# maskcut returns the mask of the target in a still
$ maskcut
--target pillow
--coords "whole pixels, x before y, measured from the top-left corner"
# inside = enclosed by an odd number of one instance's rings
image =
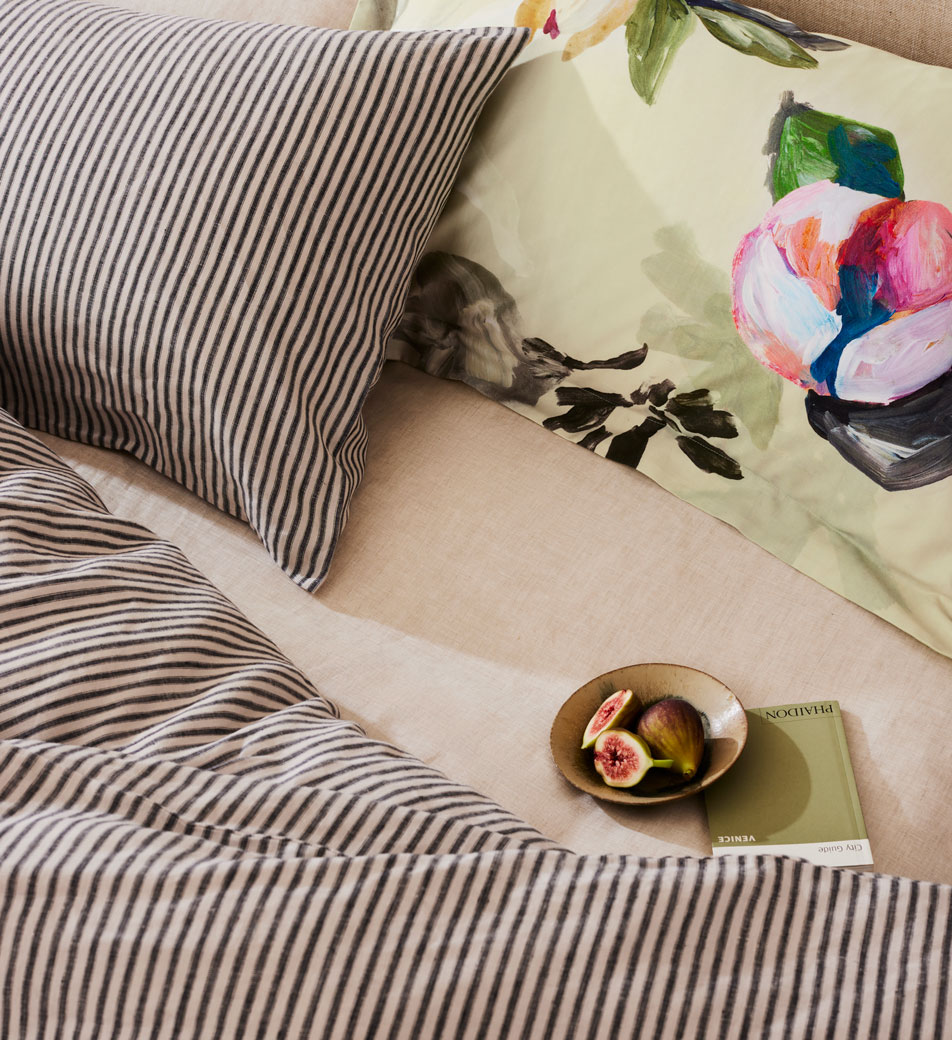
[[[946,519],[952,506],[952,148],[941,128],[942,112],[952,110],[952,73],[819,35],[734,1],[634,0],[624,3],[400,0],[396,29],[520,21],[536,31],[481,119],[452,194],[420,263],[390,352],[434,374],[458,378],[575,443],[640,470],[674,493],[733,525],[782,559],[947,654],[952,654],[952,562]]]
[[[115,0],[103,0],[107,5],[129,10],[165,15],[181,15],[213,19],[304,25],[327,28],[348,28],[353,12],[353,0],[256,0],[204,0],[196,6],[195,0],[129,0],[123,4]]]
[[[313,591],[325,576],[363,465],[365,444],[361,405],[378,374],[416,256],[446,196],[477,113],[526,39],[525,29],[389,34],[191,20],[129,13],[74,0],[18,0],[0,7],[0,380],[0,403],[25,424],[57,435],[130,452],[227,512],[248,521],[292,580]]]

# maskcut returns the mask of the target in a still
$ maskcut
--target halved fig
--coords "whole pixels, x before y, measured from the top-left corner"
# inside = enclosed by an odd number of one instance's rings
[[[595,768],[608,786],[619,788],[632,787],[639,783],[651,767],[669,768],[673,764],[671,760],[654,760],[647,745],[642,738],[624,729],[612,729],[603,732],[596,740],[594,747]]]
[[[624,723],[634,707],[631,703],[633,699],[633,692],[629,689],[616,691],[603,701],[587,725],[583,735],[582,749],[586,749],[592,746],[600,734],[613,727]]]

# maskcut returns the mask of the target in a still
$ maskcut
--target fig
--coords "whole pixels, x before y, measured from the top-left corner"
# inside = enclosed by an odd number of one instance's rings
[[[586,749],[592,746],[601,733],[616,725],[622,724],[627,718],[630,713],[633,692],[629,689],[616,691],[603,701],[586,726],[583,736],[582,749]]]
[[[594,761],[596,770],[608,786],[619,788],[633,787],[640,782],[651,767],[669,768],[673,764],[671,760],[654,760],[649,748],[642,738],[624,729],[610,729],[601,733],[595,741],[594,750]]]
[[[655,703],[646,708],[639,718],[636,728],[637,734],[643,738],[653,754],[671,759],[673,763],[672,769],[686,779],[691,778],[695,774],[704,754],[704,730],[700,714],[688,701],[678,698],[668,698]]]

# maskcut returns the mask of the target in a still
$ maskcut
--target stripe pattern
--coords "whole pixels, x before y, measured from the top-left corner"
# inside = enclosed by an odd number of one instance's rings
[[[527,37],[525,29],[367,33],[139,15],[75,0],[0,0],[0,403],[29,427],[131,453],[220,508],[249,522],[291,578],[310,591],[323,581],[363,465],[366,436],[360,409],[382,366],[385,343],[399,315],[413,266],[452,182],[477,114]]]
[[[16,423],[0,413],[0,1036],[28,1040],[55,1036],[129,1038],[387,1037],[392,1038],[826,1037],[939,1038],[949,1035],[952,888],[764,856],[676,859],[573,855],[477,794],[346,722],[298,671],[169,544],[107,513],[91,488]]]

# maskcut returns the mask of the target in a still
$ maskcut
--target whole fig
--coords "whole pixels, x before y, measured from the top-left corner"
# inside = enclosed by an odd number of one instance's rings
[[[704,730],[700,714],[688,701],[678,698],[667,698],[651,705],[639,716],[636,731],[648,745],[654,755],[673,761],[672,769],[688,779],[694,776],[701,762],[704,752]]]

